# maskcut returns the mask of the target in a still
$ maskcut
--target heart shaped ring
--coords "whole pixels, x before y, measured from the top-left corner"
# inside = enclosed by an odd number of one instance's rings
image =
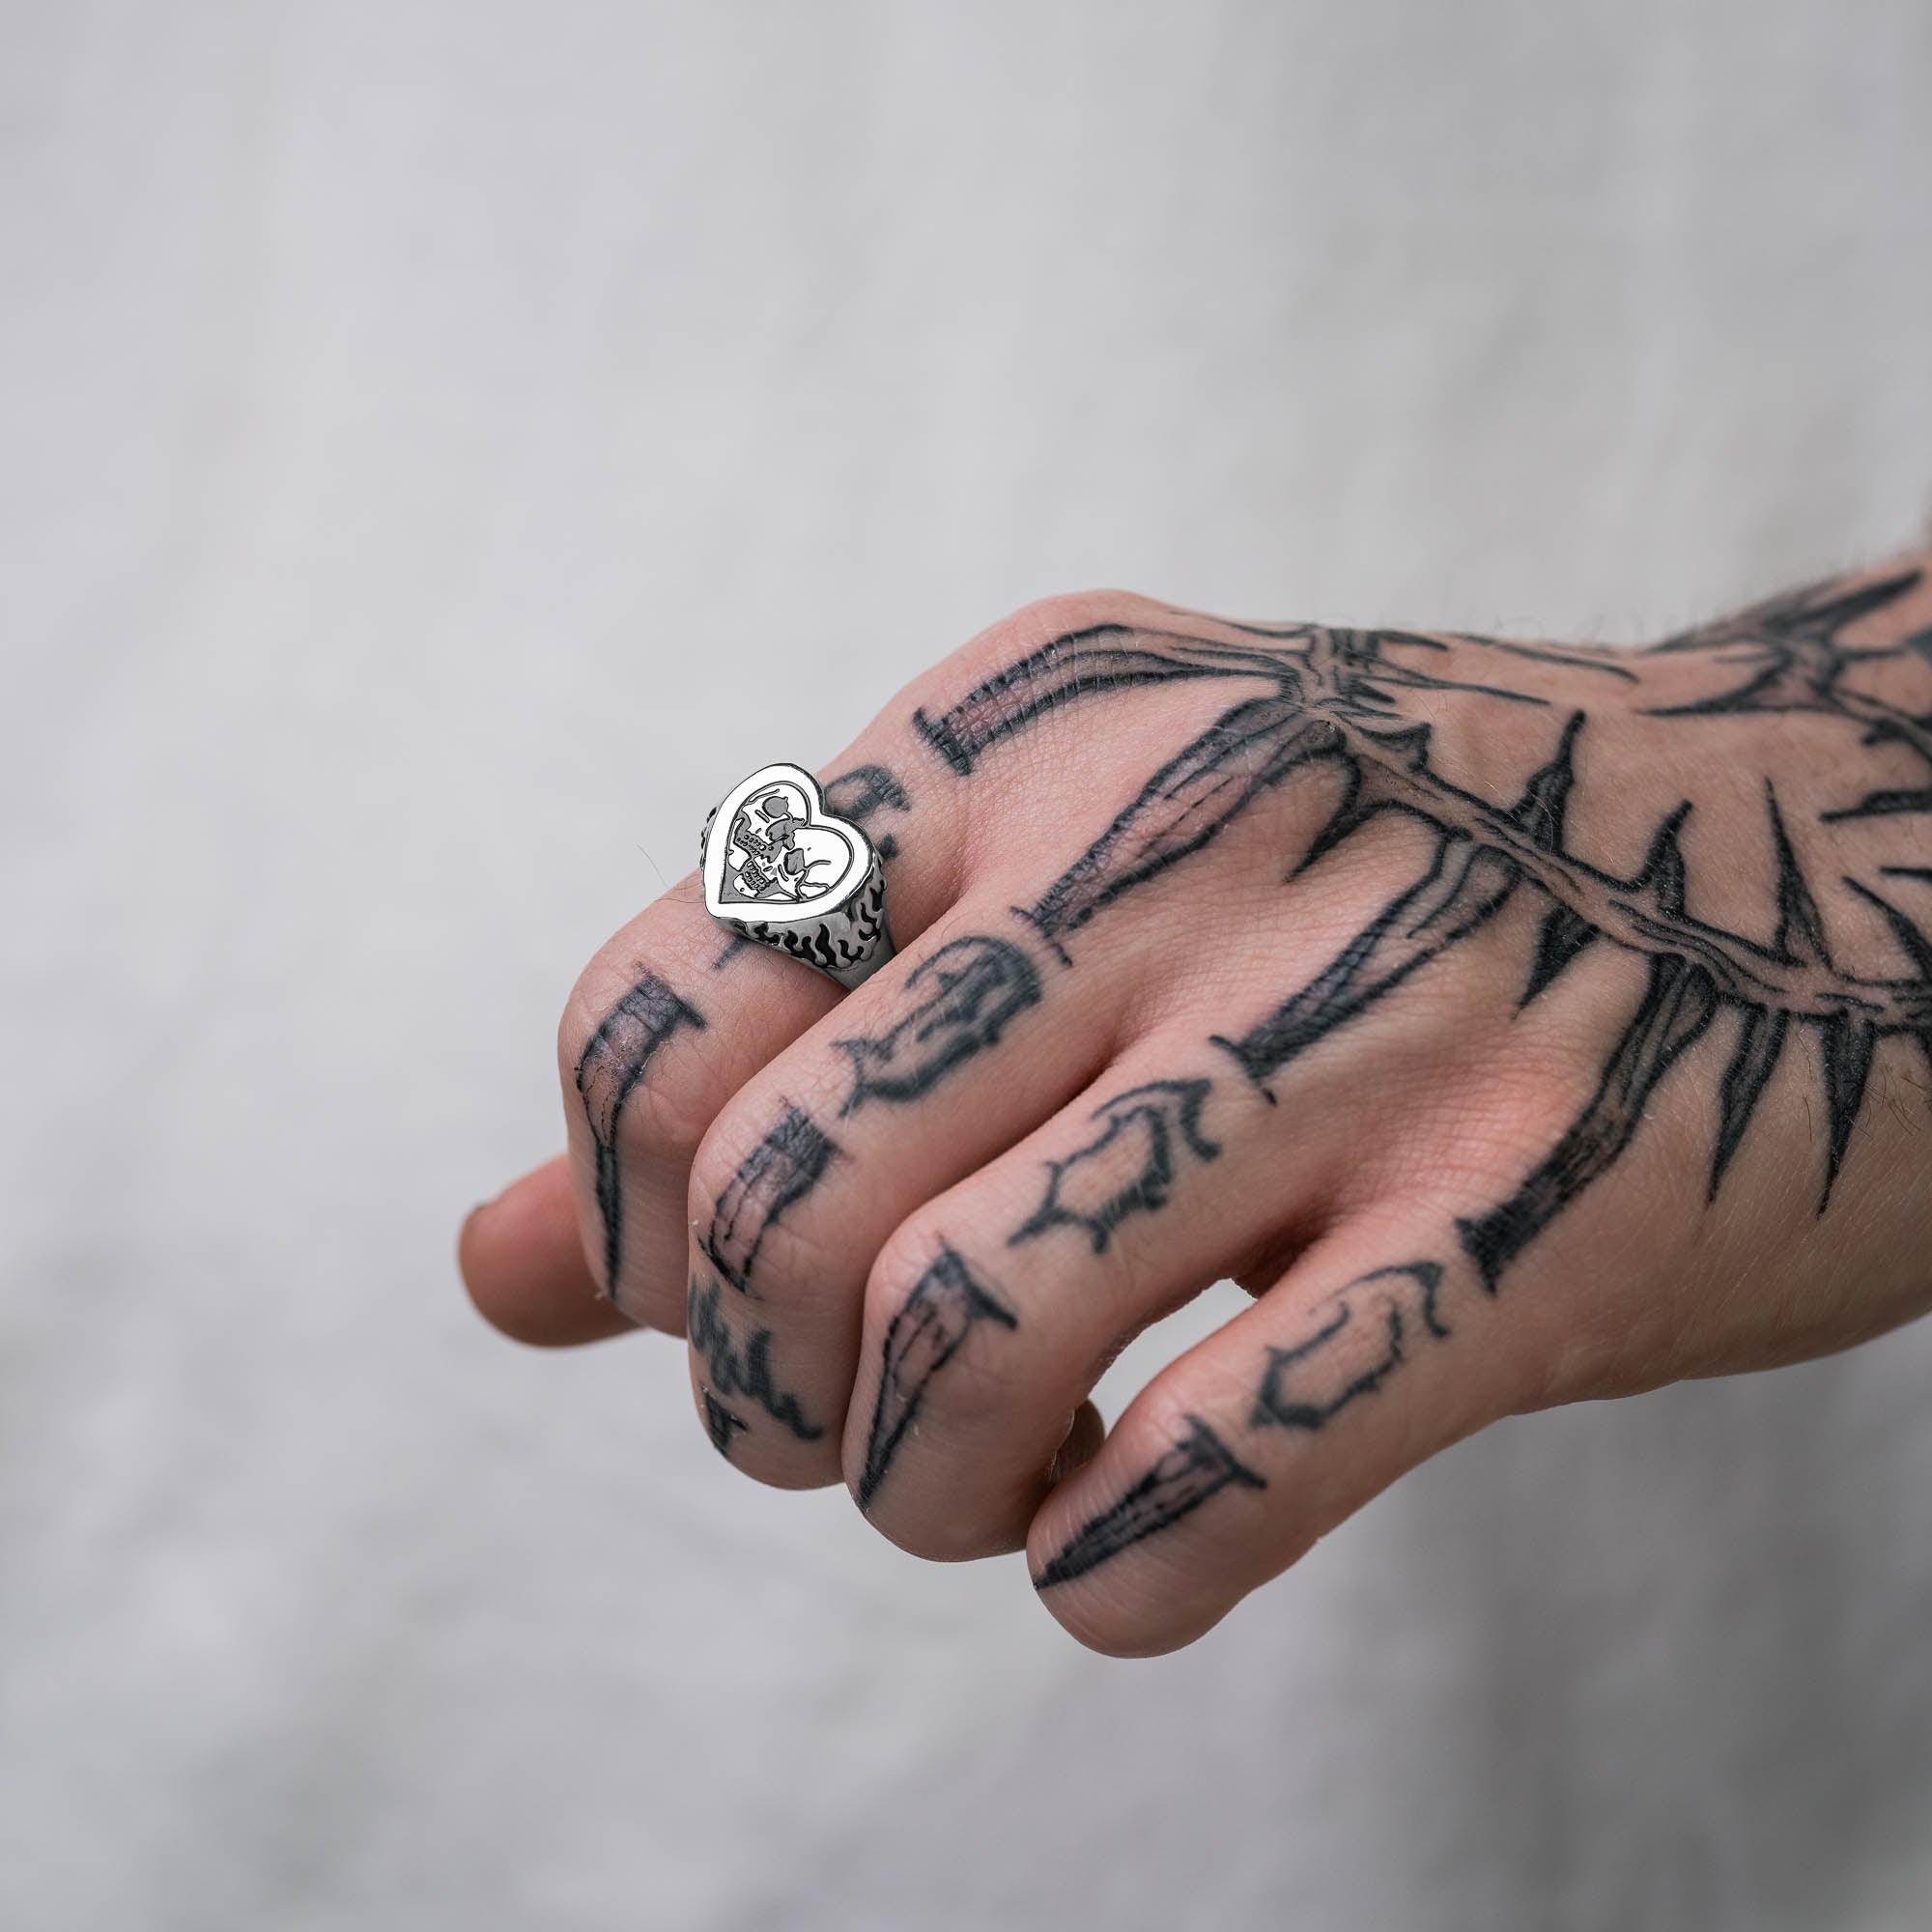
[[[884,873],[879,854],[860,827],[829,810],[816,779],[796,764],[777,763],[759,769],[735,786],[706,819],[701,845],[701,867],[707,910],[715,920],[742,938],[784,952],[817,968],[849,989],[857,986],[895,954],[886,914]]]

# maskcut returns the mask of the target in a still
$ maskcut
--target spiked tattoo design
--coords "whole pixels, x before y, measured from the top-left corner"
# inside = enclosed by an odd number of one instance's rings
[[[1032,1579],[1040,1591],[1074,1579],[1145,1538],[1169,1528],[1231,1485],[1258,1491],[1266,1487],[1264,1477],[1241,1463],[1205,1421],[1190,1415],[1184,1436],[1109,1509],[1086,1522]]]
[[[1932,867],[1893,847],[1842,847],[1845,833],[1864,826],[1932,833],[1932,627],[1872,642],[1867,622],[1921,590],[1924,572],[1911,567],[1812,585],[1641,651],[1556,648],[1453,634],[1228,624],[1176,612],[1171,626],[1097,625],[1059,638],[989,679],[942,715],[916,714],[915,730],[960,776],[1050,713],[1151,683],[1223,681],[1249,688],[1157,771],[1022,916],[1063,959],[1088,921],[1201,851],[1262,797],[1293,782],[1318,788],[1324,821],[1295,869],[1316,864],[1384,814],[1398,814],[1427,834],[1424,862],[1318,972],[1216,1044],[1263,1095],[1292,1064],[1524,901],[1541,909],[1520,1004],[1545,998],[1591,948],[1613,947],[1643,961],[1643,988],[1605,1054],[1594,1094],[1507,1198],[1457,1223],[1458,1263],[1492,1296],[1519,1257],[1630,1151],[1659,1085],[1721,1020],[1728,1050],[1710,1080],[1709,1194],[1715,1198],[1796,1035],[1814,1039],[1822,1213],[1847,1158],[1881,1042],[1902,1037],[1932,1062]],[[1685,851],[1690,801],[1659,798],[1648,846],[1633,871],[1587,859],[1570,814],[1579,768],[1604,725],[1586,705],[1552,709],[1547,665],[1630,718],[1681,732],[1714,769],[1738,770],[1734,721],[1783,713],[1838,735],[1842,753],[1821,781],[1839,790],[1792,817],[1790,774],[1758,769],[1766,905],[1757,923],[1716,920]],[[1255,1424],[1308,1429],[1381,1383],[1418,1334],[1435,1337],[1442,1261],[1392,1269],[1348,1290],[1304,1343],[1266,1364]],[[1141,1206],[1125,1128],[1052,1166],[1047,1196],[1021,1238],[1071,1218],[1101,1247],[1122,1214]],[[1542,759],[1506,803],[1459,783],[1436,740],[1443,717],[1515,719],[1517,738],[1548,713]],[[1178,1449],[1120,1505],[1139,1537],[1177,1519],[1163,1502]],[[1888,939],[1895,966],[1847,966],[1852,918]],[[1823,852],[1839,857],[1842,888],[1831,912],[1813,886]],[[1173,1177],[1151,1151],[1141,1173],[1162,1190]]]
[[[1249,1426],[1318,1431],[1353,1401],[1374,1393],[1404,1361],[1406,1343],[1413,1337],[1446,1338],[1450,1332],[1436,1310],[1444,1270],[1435,1261],[1420,1261],[1378,1270],[1358,1278],[1321,1310],[1317,1325],[1304,1340],[1286,1348],[1271,1348]]]
[[[835,1043],[850,1060],[854,1085],[840,1111],[844,1117],[874,1101],[906,1102],[918,1099],[956,1067],[996,1043],[1015,1018],[1042,999],[1038,971],[1023,950],[1008,941],[978,934],[953,940],[927,956],[907,977],[904,989],[914,1002],[890,1030],[877,1036],[840,1039]]]
[[[745,1396],[800,1441],[820,1439],[824,1428],[806,1419],[798,1396],[780,1387],[771,1364],[773,1333],[769,1327],[758,1327],[743,1345],[735,1339],[721,1307],[724,1289],[716,1281],[706,1284],[693,1278],[687,1299],[688,1335],[692,1349],[705,1360],[709,1380],[703,1391],[707,1428],[716,1447],[727,1454],[733,1433],[748,1427],[743,1418],[723,1407],[724,1397]]]
[[[1008,1238],[1010,1246],[1037,1237],[1057,1226],[1075,1227],[1086,1235],[1095,1255],[1106,1251],[1116,1228],[1132,1213],[1156,1211],[1166,1204],[1183,1153],[1203,1162],[1214,1160],[1222,1150],[1201,1130],[1200,1115],[1212,1082],[1199,1078],[1151,1082],[1117,1094],[1094,1111],[1093,1119],[1102,1124],[1100,1134],[1066,1157],[1049,1160],[1046,1195],[1032,1216]]]
[[[702,1246],[721,1275],[735,1289],[755,1295],[752,1270],[768,1233],[784,1212],[815,1188],[840,1150],[802,1110],[786,1103],[776,1125],[741,1164],[718,1198]]]
[[[681,1028],[704,1029],[704,1017],[654,974],[646,973],[604,1018],[579,1059],[575,1078],[593,1140],[595,1191],[604,1231],[605,1293],[614,1298],[621,1265],[623,1233],[621,1180],[617,1145],[618,1120],[626,1101],[661,1047]]]
[[[1923,573],[1913,570],[1803,590],[1642,652],[1566,651],[1462,636],[1202,622],[1200,633],[1098,626],[1057,639],[980,686],[941,718],[916,714],[916,727],[957,771],[970,774],[990,749],[1057,708],[1163,679],[1264,681],[1273,693],[1240,699],[1165,765],[1024,916],[1057,946],[1106,905],[1202,849],[1264,792],[1320,771],[1339,797],[1300,866],[1312,865],[1384,812],[1418,820],[1433,833],[1429,862],[1312,980],[1223,1046],[1259,1090],[1301,1054],[1483,928],[1513,899],[1526,893],[1544,903],[1537,953],[1522,998],[1539,998],[1589,946],[1607,941],[1649,961],[1649,989],[1607,1057],[1599,1093],[1514,1200],[1467,1227],[1465,1242],[1493,1276],[1627,1149],[1655,1085],[1720,1009],[1738,1014],[1741,1036],[1719,1094],[1711,1167],[1716,1188],[1792,1029],[1804,1025],[1819,1037],[1828,1134],[1821,1199],[1830,1193],[1861,1104],[1877,1040],[1910,1035],[1932,1060],[1932,939],[1878,884],[1848,877],[1847,887],[1888,924],[1907,971],[1865,977],[1839,966],[1771,777],[1764,779],[1765,837],[1776,885],[1764,937],[1730,929],[1697,915],[1681,838],[1690,806],[1668,803],[1636,872],[1622,876],[1588,863],[1569,847],[1566,819],[1590,714],[1575,709],[1552,728],[1547,758],[1513,804],[1500,806],[1455,783],[1432,762],[1432,724],[1413,720],[1402,694],[1460,694],[1490,704],[1548,709],[1547,697],[1506,683],[1449,677],[1430,668],[1432,656],[1494,656],[1502,678],[1516,660],[1554,663],[1628,694],[1662,682],[1670,664],[1693,653],[1727,669],[1728,689],[1642,711],[1690,722],[1775,712],[1817,714],[1847,725],[1848,751],[1878,747],[1918,768],[1921,782],[1878,786],[1818,814],[1820,824],[1932,813],[1932,710],[1911,710],[1862,672],[1914,657],[1932,669],[1932,632],[1863,649],[1844,641],[1843,632],[1917,590]],[[1889,866],[1880,876],[1916,878],[1918,868]]]
[[[857,1497],[861,1508],[868,1510],[906,1435],[914,1427],[931,1382],[947,1368],[977,1324],[989,1321],[1009,1330],[1018,1327],[1017,1318],[971,1271],[963,1259],[948,1246],[926,1269],[890,1323],[884,1343],[881,1375]]]

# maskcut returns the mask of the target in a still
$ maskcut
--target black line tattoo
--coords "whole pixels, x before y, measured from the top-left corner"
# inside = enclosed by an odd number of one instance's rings
[[[1153,777],[1111,827],[1035,906],[1020,911],[1045,937],[1056,943],[1119,895],[1149,881],[1203,848],[1260,796],[1313,761],[1337,757],[1342,742],[1333,727],[1287,698],[1261,698],[1236,705]]]
[[[787,1103],[775,1126],[741,1164],[715,1202],[713,1217],[703,1241],[704,1249],[723,1278],[739,1291],[756,1294],[752,1279],[754,1263],[770,1229],[789,1208],[814,1189],[841,1150],[801,1110]]]
[[[1318,978],[1238,1040],[1214,1036],[1214,1042],[1230,1051],[1256,1087],[1272,1101],[1267,1080],[1299,1054],[1358,1014],[1489,919],[1514,892],[1519,876],[1507,857],[1460,836],[1438,843],[1429,873],[1387,904]]]
[[[1918,587],[1924,574],[1916,568],[1863,581],[1832,580],[1773,598],[1732,617],[1666,640],[1648,655],[1663,656],[1690,651],[1733,650],[1747,676],[1733,691],[1685,705],[1657,709],[1654,715],[1668,717],[1734,716],[1748,713],[1817,713],[1861,725],[1865,745],[1895,743],[1918,754],[1932,779],[1932,719],[1908,712],[1847,677],[1856,667],[1924,653],[1922,631],[1882,647],[1857,648],[1844,642],[1844,633],[1855,623],[1889,608]],[[1932,784],[1923,787],[1875,792],[1857,804],[1822,814],[1824,822],[1932,810]]]
[[[1087,1521],[1032,1579],[1037,1589],[1044,1590],[1079,1577],[1133,1545],[1173,1526],[1231,1484],[1256,1491],[1266,1487],[1264,1477],[1240,1462],[1202,1418],[1189,1415],[1187,1434],[1110,1508]]]
[[[1308,625],[1233,626],[1204,618],[1158,629],[1099,625],[1056,639],[982,684],[942,716],[917,719],[920,734],[964,776],[997,744],[1064,706],[1160,680],[1230,679],[1259,685],[1153,777],[1025,915],[1057,947],[1100,909],[1197,852],[1267,790],[1320,769],[1341,795],[1299,865],[1314,865],[1379,813],[1402,813],[1434,833],[1429,862],[1321,970],[1243,1034],[1218,1038],[1261,1093],[1288,1064],[1487,926],[1523,893],[1543,902],[1522,1005],[1543,997],[1587,950],[1606,942],[1648,961],[1648,990],[1608,1050],[1596,1094],[1513,1197],[1463,1225],[1463,1239],[1491,1288],[1517,1256],[1629,1150],[1654,1089],[1721,1011],[1736,1015],[1736,1049],[1714,1089],[1710,1190],[1716,1194],[1795,1032],[1816,1036],[1825,1122],[1819,1210],[1828,1205],[1864,1101],[1878,1043],[1893,1034],[1913,1037],[1932,1065],[1932,934],[1874,882],[1848,880],[1893,932],[1905,971],[1880,978],[1840,965],[1774,792],[1766,787],[1767,841],[1775,871],[1776,931],[1769,942],[1714,923],[1696,911],[1682,838],[1689,804],[1664,811],[1634,874],[1610,873],[1577,856],[1565,827],[1588,715],[1572,712],[1520,798],[1506,807],[1459,786],[1435,762],[1432,725],[1397,702],[1402,692],[1456,692],[1535,707],[1546,700],[1485,678],[1441,675],[1451,642],[1494,652],[1499,677],[1513,659],[1546,660],[1638,688],[1691,650],[1736,677],[1718,695],[1646,708],[1656,718],[1716,720],[1751,713],[1810,711],[1849,726],[1854,748],[1880,747],[1918,765],[1923,780],[1867,788],[1817,816],[1819,824],[1932,812],[1932,712],[1880,694],[1866,668],[1932,659],[1925,629],[1890,643],[1857,642],[1847,633],[1924,586],[1917,568],[1810,587],[1637,653],[1558,651],[1484,639]],[[1932,867],[1891,866],[1879,878],[1926,882]]]
[[[1545,914],[1539,927],[1535,957],[1519,1004],[1523,1009],[1548,989],[1597,937],[1596,929],[1565,905],[1551,906]]]
[[[1629,685],[1637,685],[1641,679],[1629,666],[1616,660],[1624,654],[1615,646],[1597,645],[1550,647],[1464,632],[1444,634],[1458,643],[1492,650],[1507,656],[1599,675]],[[1411,633],[1400,634],[1405,642],[1447,648],[1439,639]]]
[[[893,1027],[881,1035],[837,1040],[851,1062],[855,1084],[840,1112],[844,1117],[875,1099],[902,1103],[918,1099],[957,1066],[997,1043],[1011,1021],[1042,999],[1038,971],[1021,948],[996,937],[980,935],[954,939],[925,958],[906,979],[904,991],[915,997],[913,1005]]]
[[[1312,1329],[1293,1346],[1269,1348],[1248,1426],[1312,1434],[1323,1428],[1350,1404],[1377,1391],[1405,1361],[1407,1346],[1417,1339],[1442,1340],[1451,1332],[1438,1308],[1445,1269],[1433,1260],[1420,1260],[1365,1273],[1318,1306]],[[1191,1416],[1188,1435],[1146,1472],[1111,1508],[1088,1521],[1034,1579],[1039,1589],[1065,1581],[1171,1528],[1233,1482],[1253,1490],[1266,1487],[1261,1474],[1241,1463],[1204,1420]]]
[[[622,1192],[617,1142],[618,1120],[629,1094],[643,1075],[653,1056],[683,1026],[702,1031],[706,1023],[702,1015],[655,974],[646,973],[604,1018],[579,1059],[575,1078],[592,1136],[595,1164],[595,1191],[604,1229],[605,1294],[614,1296],[622,1259]]]
[[[1789,1021],[1784,1013],[1776,1009],[1742,1008],[1738,1040],[1719,1089],[1719,1121],[1707,1191],[1707,1202],[1715,1202],[1728,1166],[1742,1144],[1758,1100],[1779,1061]]]
[[[716,1280],[706,1285],[692,1279],[687,1301],[688,1335],[692,1348],[705,1359],[709,1374],[709,1397],[722,1403],[724,1396],[742,1395],[759,1406],[769,1416],[801,1441],[815,1441],[824,1435],[823,1427],[807,1420],[798,1396],[780,1387],[771,1365],[773,1331],[768,1327],[758,1327],[741,1347],[721,1311],[724,1289]],[[705,1416],[715,1443],[718,1435],[709,1402]],[[732,1418],[743,1428],[743,1418]]]
[[[729,1461],[731,1443],[735,1435],[746,1431],[749,1426],[742,1416],[725,1406],[711,1389],[702,1389],[702,1405],[707,1435],[715,1449]]]
[[[1507,1200],[1458,1222],[1455,1253],[1371,1272],[1321,1304],[1302,1340],[1268,1351],[1248,1426],[1312,1432],[1381,1388],[1421,1345],[1446,1338],[1449,1284],[1470,1308],[1494,1296],[1516,1259],[1633,1147],[1657,1088],[1715,1026],[1728,1027],[1728,1056],[1695,1061],[1712,1095],[1708,1194],[1715,1200],[1795,1036],[1816,1039],[1815,1092],[1822,1106],[1820,1213],[1847,1159],[1883,1039],[1912,1038],[1932,1065],[1932,928],[1901,897],[1932,883],[1932,863],[1884,863],[1844,884],[1891,936],[1900,966],[1887,974],[1846,968],[1773,783],[1764,786],[1769,937],[1717,923],[1701,911],[1684,843],[1689,802],[1662,810],[1640,865],[1626,876],[1579,857],[1566,824],[1589,717],[1572,712],[1519,799],[1504,805],[1459,786],[1435,757],[1428,706],[1399,704],[1401,691],[1452,691],[1532,708],[1545,700],[1485,677],[1441,677],[1452,643],[1493,652],[1499,679],[1515,658],[1578,669],[1638,694],[1682,679],[1672,661],[1701,652],[1724,688],[1642,715],[1711,722],[1756,713],[1811,713],[1846,727],[1846,794],[1815,810],[1814,827],[1932,817],[1932,694],[1917,665],[1932,666],[1932,627],[1885,643],[1855,628],[1925,589],[1925,572],[1912,569],[1815,585],[1638,652],[1554,650],[1461,637],[1222,623],[1177,614],[1173,628],[1094,627],[1060,638],[988,680],[943,715],[915,721],[925,741],[963,778],[997,745],[1063,707],[1158,681],[1226,679],[1256,687],[1160,770],[1024,915],[1058,951],[1096,912],[1192,856],[1275,786],[1321,781],[1340,795],[1295,870],[1315,864],[1381,813],[1400,813],[1431,832],[1428,861],[1322,968],[1242,1033],[1217,1039],[1260,1092],[1292,1062],[1481,931],[1519,896],[1538,902],[1535,945],[1519,1004],[1543,999],[1592,948],[1613,946],[1645,961],[1644,990],[1610,1039],[1593,1094]],[[1043,1587],[1069,1578],[1176,1522],[1232,1482],[1260,1483],[1202,1423],[1109,1510],[1088,1523],[1036,1579]],[[1137,1181],[1163,1193],[1173,1171],[1168,1163],[1116,1126],[1050,1169],[1047,1197],[1015,1240],[1069,1220],[1102,1249],[1122,1214],[1145,1206]],[[1887,753],[1882,783],[1861,768],[1860,752]]]
[[[1492,1293],[1504,1268],[1569,1205],[1619,1159],[1634,1136],[1651,1093],[1681,1053],[1702,1034],[1716,1011],[1716,995],[1706,975],[1682,960],[1661,955],[1651,960],[1649,984],[1637,1013],[1619,1035],[1595,1094],[1553,1150],[1509,1200],[1481,1218],[1458,1222],[1458,1234]]]
[[[1049,1176],[1044,1198],[1032,1216],[1008,1238],[1010,1246],[1035,1237],[1061,1224],[1082,1229],[1096,1255],[1106,1251],[1115,1229],[1131,1213],[1155,1211],[1166,1206],[1183,1150],[1204,1163],[1217,1158],[1222,1149],[1203,1133],[1199,1118],[1212,1085],[1208,1079],[1155,1081],[1116,1094],[1093,1112],[1094,1121],[1104,1123],[1098,1136],[1067,1156],[1047,1161]]]
[[[986,1321],[1011,1331],[1019,1326],[1017,1318],[973,1272],[957,1253],[948,1246],[925,1270],[889,1325],[883,1348],[881,1375],[857,1497],[861,1510],[868,1510],[905,1436],[914,1426],[932,1380],[946,1368],[974,1328]]]
[[[1423,1260],[1379,1269],[1360,1277],[1322,1305],[1317,1327],[1301,1341],[1288,1348],[1270,1348],[1250,1423],[1251,1428],[1273,1427],[1311,1433],[1319,1430],[1358,1398],[1373,1394],[1404,1361],[1406,1342],[1417,1335],[1443,1340],[1450,1333],[1436,1307],[1444,1271],[1438,1263]]]
[[[1252,672],[1242,647],[1223,648],[1180,633],[1146,633],[1122,624],[1104,624],[1077,631],[1055,640],[987,680],[937,720],[917,710],[913,726],[959,776],[971,776],[980,755],[999,741],[1020,731],[1046,713],[1082,697],[1191,676],[1215,677]]]

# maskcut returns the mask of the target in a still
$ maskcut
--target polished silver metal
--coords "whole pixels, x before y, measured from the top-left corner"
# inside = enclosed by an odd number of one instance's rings
[[[781,950],[817,968],[847,988],[855,988],[895,954],[886,910],[883,866],[877,851],[861,828],[829,810],[816,779],[796,764],[777,763],[761,768],[736,785],[707,818],[701,841],[701,867],[707,910],[720,923],[745,939]]]

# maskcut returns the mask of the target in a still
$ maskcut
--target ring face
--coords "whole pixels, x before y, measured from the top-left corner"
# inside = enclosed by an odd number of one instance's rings
[[[705,823],[701,862],[706,906],[713,918],[742,937],[781,950],[818,968],[848,987],[855,986],[893,954],[885,914],[883,867],[875,849],[860,828],[831,811],[813,776],[794,764],[780,763],[763,767],[734,786]]]

